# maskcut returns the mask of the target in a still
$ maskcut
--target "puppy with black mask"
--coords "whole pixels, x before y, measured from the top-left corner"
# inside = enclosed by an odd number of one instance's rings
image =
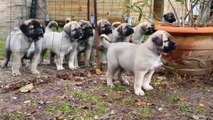
[[[174,13],[170,12],[163,15],[164,22],[165,21],[170,23],[174,23],[176,20]]]
[[[145,35],[150,35],[155,32],[155,28],[153,24],[147,22],[143,22],[139,24],[134,27],[133,26],[134,32],[133,34],[129,36],[129,42],[136,43],[134,44],[139,44],[144,42],[144,39]]]
[[[44,30],[44,28],[37,19],[30,19],[25,21],[23,21],[25,22],[18,27],[15,27],[8,36],[6,42],[6,49],[3,67],[7,67],[9,61],[12,53],[12,74],[13,76],[17,76],[21,75],[20,71],[19,71],[21,64],[21,59],[28,54],[30,48],[33,43],[34,45],[34,49],[30,51],[32,52],[30,58],[31,56],[31,70],[32,74],[37,74],[41,73],[37,70],[37,66],[42,43],[41,38],[43,38]]]
[[[79,39],[78,40],[78,59],[75,60],[76,67],[77,65],[78,67],[79,58],[83,52],[84,58],[84,64],[85,66],[89,66],[90,64],[90,62],[91,54],[95,54],[91,52],[95,52],[91,49],[93,49],[94,43],[94,39],[95,31],[92,25],[89,21],[82,20],[80,21],[79,22],[79,23],[82,29],[83,34],[81,38]]]
[[[78,68],[78,66],[75,66],[74,63],[75,59],[77,55],[77,51],[78,45],[77,41],[81,36],[82,38],[82,31],[81,27],[77,21],[70,21],[64,25],[62,32],[51,32],[51,31],[44,34],[44,39],[42,43],[42,47],[41,60],[43,59],[44,53],[45,53],[47,49],[49,49],[53,55],[52,54],[53,59],[55,55],[55,61],[57,70],[62,70],[64,69],[63,64],[63,60],[66,54],[69,54],[69,62],[68,60],[69,69],[73,70]]]
[[[109,42],[115,43],[116,42],[129,42],[130,39],[129,38],[134,32],[134,30],[131,25],[130,25],[126,23],[120,23],[120,25],[118,25],[114,30],[113,28],[112,34],[107,35],[107,36],[102,34],[100,38],[101,38],[99,46],[104,50],[102,53],[102,64],[106,64],[107,62],[106,56],[107,50],[107,49],[102,42],[102,41],[106,41],[107,40]]]
[[[122,74],[125,71],[133,72],[135,77],[134,80],[134,91],[136,95],[145,95],[144,91],[141,89],[148,90],[146,91],[154,89],[153,88],[150,84],[152,76],[154,73],[156,68],[160,67],[162,65],[161,58],[162,54],[166,54],[175,50],[177,45],[176,44],[173,40],[172,36],[167,32],[165,31],[161,30],[157,31],[151,35],[149,37],[143,44],[136,44],[124,42],[111,43],[109,46],[107,54],[107,58],[108,60],[106,76],[107,80],[107,85],[111,87],[115,87],[112,80],[113,76],[116,72],[118,72],[117,77],[120,82],[124,84],[129,84],[128,80],[123,79]]]

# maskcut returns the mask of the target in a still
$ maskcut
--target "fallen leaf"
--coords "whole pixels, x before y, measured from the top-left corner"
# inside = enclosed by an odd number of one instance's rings
[[[24,93],[28,92],[34,88],[32,87],[34,87],[32,83],[27,85],[26,85],[20,88],[19,91]]]
[[[113,96],[115,99],[122,99],[124,97],[123,94],[119,93],[114,93]]]
[[[144,105],[147,104],[139,99],[136,99],[135,101],[135,105],[138,106]]]
[[[96,74],[99,75],[103,74],[103,73],[100,69],[96,68],[95,71],[96,69]]]
[[[206,106],[204,104],[200,103],[199,102],[198,106],[204,108]]]
[[[22,103],[27,104],[31,102],[31,100],[27,100]]]

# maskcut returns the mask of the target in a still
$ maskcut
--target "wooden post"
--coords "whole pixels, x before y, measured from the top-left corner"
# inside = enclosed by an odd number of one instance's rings
[[[96,58],[97,67],[100,68],[101,68],[100,59],[98,48],[99,42],[99,38],[100,40],[98,32],[97,19],[97,2],[98,1],[94,0],[94,17],[95,31],[95,42],[96,52],[96,56],[97,60]]]
[[[90,21],[90,0],[87,0],[87,20]]]

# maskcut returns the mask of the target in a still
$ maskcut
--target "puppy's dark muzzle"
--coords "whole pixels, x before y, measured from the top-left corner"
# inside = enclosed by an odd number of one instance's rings
[[[80,29],[75,32],[77,33],[73,35],[74,40],[75,39],[82,38],[83,34],[83,31]]]
[[[170,41],[168,47],[164,47],[164,53],[168,53],[173,51],[177,48],[177,44],[175,42],[171,41],[171,43]]]
[[[154,26],[151,26],[150,28],[149,26],[145,32],[145,35],[150,35],[154,33],[156,31]]]
[[[125,36],[128,36],[134,33],[134,30],[131,28],[127,28],[127,33],[126,31]]]
[[[100,34],[106,34],[107,35],[112,33],[112,30],[111,25],[107,24],[105,24],[100,30]]]

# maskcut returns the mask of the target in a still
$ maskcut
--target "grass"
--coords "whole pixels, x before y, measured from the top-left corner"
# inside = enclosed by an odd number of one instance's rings
[[[68,94],[70,95],[68,95],[70,99],[69,102],[62,102],[55,105],[48,105],[46,112],[50,114],[50,115],[54,115],[60,112],[64,113],[67,118],[70,119],[80,120],[82,119],[86,120],[93,119],[98,116],[100,116],[106,113],[107,112],[107,108],[105,104],[104,100],[102,100],[102,96],[95,94],[91,93],[87,93],[80,91],[73,90],[73,91]]]
[[[4,58],[5,46],[5,38],[0,38],[0,59],[3,59]]]
[[[4,115],[3,115],[2,119],[5,120],[25,120],[26,117],[23,113],[19,112],[10,112],[12,113],[8,113]]]
[[[169,97],[169,101],[172,103],[176,103],[180,100],[181,96],[176,92],[172,93]]]

